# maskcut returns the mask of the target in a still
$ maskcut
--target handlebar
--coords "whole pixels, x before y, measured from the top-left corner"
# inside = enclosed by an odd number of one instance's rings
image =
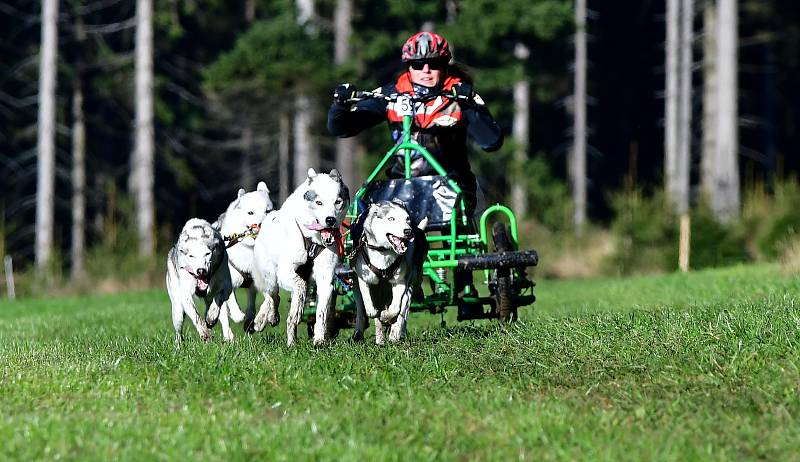
[[[400,97],[408,97],[412,103],[423,102],[427,102],[441,96],[453,100],[462,100],[467,101],[472,99],[466,96],[450,94],[451,93],[439,92],[423,96],[416,96],[406,93],[399,93],[385,94],[378,91],[356,91],[353,98],[348,98],[347,103],[353,103],[361,101],[365,99],[381,99],[390,102],[396,102]]]

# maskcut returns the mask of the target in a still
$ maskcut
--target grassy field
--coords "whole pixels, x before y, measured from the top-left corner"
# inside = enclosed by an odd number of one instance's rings
[[[0,459],[145,460],[577,460],[800,460],[800,345],[800,281],[780,275],[775,266],[748,266],[680,275],[587,281],[539,281],[537,306],[521,310],[521,321],[506,331],[489,322],[440,326],[438,317],[422,314],[412,316],[408,342],[384,348],[338,340],[329,348],[315,350],[305,338],[299,347],[288,351],[282,328],[252,337],[238,334],[233,345],[222,345],[218,326],[212,343],[202,344],[188,328],[186,346],[176,352],[165,290],[81,298],[19,300],[0,303]]]

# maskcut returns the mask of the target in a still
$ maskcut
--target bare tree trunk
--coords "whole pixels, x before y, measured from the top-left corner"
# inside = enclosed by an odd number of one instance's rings
[[[527,182],[524,167],[528,160],[530,107],[530,82],[524,78],[514,83],[513,88],[514,113],[512,131],[514,143],[513,164],[514,165],[511,189],[511,201],[512,207],[518,216],[523,217],[527,214],[528,203],[527,198]],[[515,47],[515,57],[523,63],[529,56],[529,49],[523,44],[518,42]]]
[[[286,110],[280,112],[279,121],[279,201],[282,205],[290,193],[291,178],[290,171],[290,117]]]
[[[131,176],[131,182],[135,203],[140,254],[144,256],[152,256],[154,252],[154,150],[153,65],[152,0],[137,0],[136,25],[136,102],[135,143]]]
[[[256,9],[255,0],[245,0],[245,7],[244,9],[245,21],[249,24],[253,22],[255,18],[255,11]]]
[[[242,116],[244,119],[241,134],[241,147],[240,170],[240,187],[250,190],[255,184],[253,162],[255,147],[253,131],[249,113]]]
[[[306,26],[307,32],[312,33],[316,30],[315,29],[313,22],[316,16],[314,0],[296,0],[298,10],[298,14],[297,18],[298,24]]]
[[[457,16],[458,9],[458,5],[457,0],[446,0],[445,5],[446,13],[445,18],[445,23],[449,25],[455,23]]]
[[[740,205],[740,187],[738,159],[738,68],[737,59],[738,37],[738,9],[736,0],[718,0],[718,67],[717,80],[718,84],[715,169],[716,174],[711,201],[712,209],[720,220],[727,221],[738,217]]]
[[[681,138],[679,119],[680,107],[680,0],[667,0],[666,25],[666,60],[665,123],[665,174],[667,195],[674,209],[678,208],[678,179],[679,149]]]
[[[255,147],[253,129],[254,118],[256,117],[254,113],[247,112],[239,116],[242,117],[242,125],[240,145],[241,146],[240,169],[239,178],[240,186],[248,190],[255,185],[254,172]],[[244,16],[245,22],[249,25],[255,20],[255,0],[245,0],[244,11]]]
[[[690,182],[691,136],[692,104],[692,67],[693,23],[694,14],[693,5],[693,0],[681,0],[680,49],[680,64],[679,111],[678,118],[680,138],[678,145],[678,155],[676,165],[674,191],[675,211],[679,214],[687,213],[689,208]]]
[[[85,166],[86,148],[85,125],[85,117],[83,103],[83,94],[81,77],[77,76],[74,90],[72,113],[73,117],[72,142],[72,222],[71,261],[71,275],[74,280],[84,275],[85,249],[85,235],[86,221],[85,217],[86,205],[85,191],[86,187]]]
[[[55,134],[58,39],[57,34],[58,0],[42,0],[42,15],[40,61],[37,149],[37,184],[35,258],[37,270],[41,275],[44,271],[51,257],[53,242],[55,170]]]
[[[574,142],[569,164],[569,169],[572,185],[574,208],[574,224],[576,232],[580,234],[585,226],[587,194],[586,179],[587,118],[586,113],[587,48],[586,33],[586,0],[576,0],[575,15],[576,30],[575,43],[574,105],[573,109],[574,121]]]
[[[308,169],[313,167],[320,171],[318,147],[312,133],[313,117],[313,104],[311,98],[303,89],[295,96],[294,119],[294,185],[298,185],[306,178]],[[316,16],[313,0],[296,0],[298,11],[298,24],[304,25],[307,33],[314,34],[316,30],[313,20]]]
[[[307,176],[307,172],[309,168],[313,168],[319,171],[319,154],[317,150],[316,139],[312,133],[312,113],[313,109],[311,99],[308,95],[300,93],[295,97],[294,130],[294,186],[299,185]]]
[[[716,6],[713,1],[708,1],[704,7],[703,62],[703,116],[702,131],[703,135],[701,162],[701,189],[705,199],[710,202],[714,194],[714,174],[716,149],[717,89],[717,15]]]
[[[350,40],[352,33],[352,0],[337,0],[334,21],[334,63],[339,66],[346,62],[350,56]],[[344,183],[352,186],[356,184],[358,177],[357,168],[361,160],[357,155],[358,151],[355,138],[345,138],[336,140],[336,168],[341,173]]]

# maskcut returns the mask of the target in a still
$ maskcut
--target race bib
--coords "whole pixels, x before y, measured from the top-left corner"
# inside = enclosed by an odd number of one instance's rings
[[[413,106],[410,97],[407,95],[399,95],[394,105],[394,109],[396,114],[401,117],[406,116],[413,116]]]

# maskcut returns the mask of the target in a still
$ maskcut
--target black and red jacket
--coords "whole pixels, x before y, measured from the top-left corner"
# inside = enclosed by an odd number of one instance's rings
[[[474,104],[465,104],[440,96],[416,108],[412,128],[412,138],[426,148],[449,174],[454,179],[464,188],[475,191],[475,179],[468,160],[466,142],[467,134],[486,151],[495,151],[503,145],[503,133],[480,98],[476,95]],[[333,102],[328,114],[328,130],[337,137],[350,137],[387,120],[395,143],[402,143],[402,119],[394,110],[393,103],[376,99],[366,99],[352,105]],[[415,94],[408,72],[404,72],[395,83],[383,86],[378,91],[384,94]],[[436,174],[420,155],[412,159],[412,176]],[[461,83],[459,77],[446,77],[441,89],[442,93],[451,93],[453,87]],[[404,173],[402,157],[388,171],[390,177],[402,177]]]

